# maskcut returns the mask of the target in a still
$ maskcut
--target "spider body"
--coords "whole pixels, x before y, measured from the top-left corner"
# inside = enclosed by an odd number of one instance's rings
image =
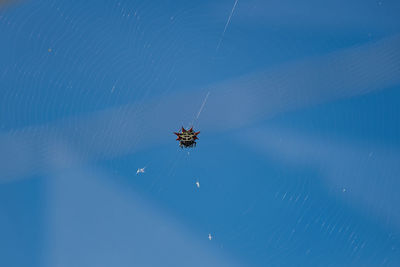
[[[183,148],[194,147],[196,146],[196,140],[198,139],[197,135],[201,132],[195,132],[193,129],[193,127],[188,130],[187,130],[183,127],[182,127],[180,132],[174,132],[175,135],[177,135],[177,139],[175,140],[179,141],[179,145]]]

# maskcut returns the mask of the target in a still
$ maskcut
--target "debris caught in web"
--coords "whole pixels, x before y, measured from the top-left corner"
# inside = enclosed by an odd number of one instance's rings
[[[144,168],[138,168],[136,173],[137,175],[141,173],[145,173],[145,168],[147,167],[142,167]]]

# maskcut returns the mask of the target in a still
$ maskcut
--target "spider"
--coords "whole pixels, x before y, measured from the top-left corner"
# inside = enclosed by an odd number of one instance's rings
[[[198,139],[197,135],[201,132],[195,132],[193,129],[193,127],[188,130],[186,130],[183,126],[181,129],[181,132],[174,132],[174,134],[178,136],[176,140],[180,141],[179,142],[179,146],[183,148],[193,147],[196,146],[196,140]]]

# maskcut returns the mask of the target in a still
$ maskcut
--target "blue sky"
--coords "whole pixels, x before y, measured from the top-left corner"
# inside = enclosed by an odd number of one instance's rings
[[[400,86],[400,4],[396,1],[280,1],[238,0],[228,23],[235,1],[21,1],[2,2],[0,8],[0,157],[0,266],[344,266],[400,266],[400,223],[399,196],[400,120],[399,116]],[[188,151],[179,148],[172,132],[192,124],[200,133],[197,147]],[[136,174],[144,166],[146,172]]]

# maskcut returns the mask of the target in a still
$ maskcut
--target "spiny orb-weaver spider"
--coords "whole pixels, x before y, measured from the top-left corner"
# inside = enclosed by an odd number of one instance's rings
[[[179,141],[179,143],[180,147],[185,148],[192,147],[196,146],[196,140],[198,139],[197,135],[201,132],[195,132],[192,127],[188,130],[186,130],[183,126],[181,129],[181,132],[174,132],[175,135],[177,135],[177,139],[175,140]]]

